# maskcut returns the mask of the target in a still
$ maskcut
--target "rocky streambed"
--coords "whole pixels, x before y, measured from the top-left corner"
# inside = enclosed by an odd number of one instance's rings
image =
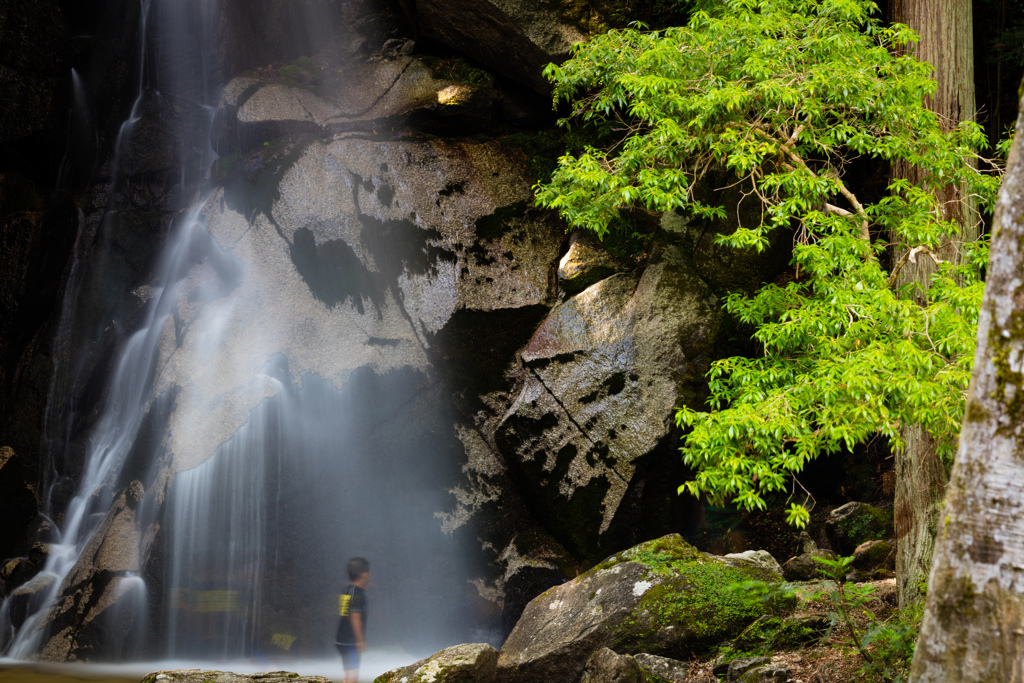
[[[701,683],[720,680],[760,683],[802,680],[795,675],[817,676],[806,680],[847,680],[860,663],[836,631],[834,604],[821,597],[836,585],[826,581],[799,581],[807,559],[801,556],[790,559],[784,569],[768,552],[758,550],[718,557],[700,552],[674,534],[617,553],[575,579],[547,590],[531,602],[499,651],[487,644],[464,644],[451,647],[413,664],[376,677],[375,683],[536,683],[555,681],[587,683]],[[875,582],[872,610],[882,618],[895,607],[895,582],[892,578]],[[861,567],[842,580],[863,578],[867,560],[879,541],[868,541],[859,546]],[[885,572],[884,562],[873,571]]]

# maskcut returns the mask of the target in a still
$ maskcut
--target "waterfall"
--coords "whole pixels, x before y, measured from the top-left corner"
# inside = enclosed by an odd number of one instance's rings
[[[164,150],[178,160],[169,195],[182,211],[171,225],[150,283],[138,290],[146,302],[117,348],[82,466],[38,580],[44,583],[20,621],[5,631],[5,655],[23,660],[44,654],[61,597],[86,570],[82,553],[95,552],[99,530],[128,504],[138,539],[105,588],[104,637],[111,639],[104,656],[226,660],[282,654],[316,656],[330,652],[337,594],[345,582],[344,563],[355,554],[370,558],[376,588],[371,587],[370,638],[400,647],[449,645],[466,622],[458,607],[467,583],[454,542],[442,533],[434,514],[443,507],[453,462],[438,459],[453,438],[435,427],[445,408],[431,399],[435,378],[392,353],[391,327],[411,324],[399,301],[348,302],[325,304],[310,297],[309,314],[273,296],[282,271],[251,243],[279,240],[282,262],[296,257],[273,223],[229,212],[223,191],[204,181],[217,155],[209,138],[223,85],[218,47],[221,14],[215,0],[141,0],[136,98],[117,136],[111,194],[101,232],[116,222],[133,173],[141,173],[140,146],[154,139],[143,128],[176,122],[176,132]],[[73,405],[67,382],[82,381],[69,358],[51,390],[46,429],[50,490],[68,480],[69,430],[82,406]],[[64,306],[60,339],[73,335],[75,316],[91,304],[76,265]],[[379,333],[377,345],[355,351],[338,345],[354,320]],[[327,377],[311,370],[308,357],[327,358],[338,371]],[[309,315],[329,321],[310,333]],[[50,514],[64,506],[52,495]],[[323,32],[315,15],[309,25]],[[0,619],[10,619],[7,602]]]

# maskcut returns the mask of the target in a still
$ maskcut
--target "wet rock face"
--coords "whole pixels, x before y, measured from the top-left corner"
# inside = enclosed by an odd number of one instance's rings
[[[227,73],[235,73],[335,48],[359,56],[367,56],[380,49],[387,40],[401,34],[401,26],[408,23],[398,3],[378,0],[347,0],[341,3],[330,0],[307,0],[299,3],[288,0],[226,0],[222,5],[222,25],[226,27],[220,48]]]
[[[141,96],[135,108],[137,121],[125,126],[118,157],[121,172],[129,177],[166,172],[172,173],[176,172],[183,160],[179,147],[178,125],[180,121],[178,114],[170,103],[154,90],[148,89]]]
[[[137,513],[144,494],[142,484],[137,481],[118,493],[102,524],[82,552],[78,562],[61,584],[58,596],[44,620],[51,634],[38,655],[40,659],[51,661],[72,661],[111,657],[116,653],[129,652],[124,648],[125,642],[141,635],[141,625],[123,617],[135,614],[132,609],[123,609],[122,605],[138,597],[141,587],[136,577],[144,564],[142,530]]]
[[[577,680],[594,651],[606,647],[620,654],[643,653],[685,659],[739,633],[767,609],[761,601],[727,589],[732,584],[746,579],[777,580],[773,575],[745,564],[736,565],[722,558],[706,555],[685,544],[677,534],[631,548],[614,556],[573,581],[545,592],[531,603],[500,651],[497,667],[497,680],[507,683],[547,680]],[[777,605],[777,609],[788,610],[789,605]]]
[[[0,558],[11,557],[20,551],[25,544],[28,529],[37,513],[37,502],[33,493],[26,483],[22,461],[9,446],[0,446],[0,517],[3,521],[0,525]],[[3,576],[6,571],[6,566],[0,576],[4,580],[4,584],[13,584],[17,577],[11,571],[11,576]],[[0,586],[0,594],[5,593]]]
[[[36,486],[36,473],[43,469],[35,465],[40,442],[42,420],[52,368],[49,331],[53,316],[59,312],[62,280],[73,246],[78,226],[76,207],[67,196],[56,195],[46,198],[46,190],[20,174],[0,173],[0,446],[12,447],[24,463],[24,483]],[[25,552],[0,539],[0,559]],[[5,524],[10,533],[23,533],[28,526],[17,529]]]
[[[606,27],[605,15],[591,4],[584,2],[521,2],[517,0],[421,0],[415,3],[417,26],[423,35],[454,48],[489,67],[542,93],[549,92],[550,86],[540,73],[549,62],[561,62],[567,57],[572,44],[586,40],[591,34]]]
[[[341,390],[358,377],[384,384],[393,376],[418,378],[402,397],[433,397],[432,430],[442,391],[432,384],[432,362],[442,362],[450,324],[468,316],[509,315],[529,321],[522,342],[556,297],[555,267],[564,233],[551,214],[529,207],[532,177],[521,151],[492,142],[382,140],[325,128],[310,136],[307,122],[290,116],[294,102],[312,107],[313,96],[262,83],[245,97],[265,90],[274,95],[261,103],[259,125],[271,125],[282,135],[255,149],[230,148],[215,172],[222,185],[200,209],[203,224],[191,237],[194,252],[208,255],[191,265],[179,306],[162,327],[152,391],[154,424],[139,452],[165,454],[153,470],[136,462],[159,506],[176,473],[198,466],[235,435],[259,406],[285,387],[312,376]],[[143,570],[156,531],[140,528],[132,507],[118,497],[97,535],[59,590],[58,602],[47,618],[50,637],[39,656],[53,660],[99,657],[105,643],[123,643],[123,635],[111,633],[111,616],[132,598],[130,575]],[[160,214],[144,216],[129,206],[108,216],[89,235],[95,260],[87,265],[82,294],[95,304],[72,322],[83,339],[92,339],[91,324],[100,317],[131,322],[152,295],[138,271],[152,268],[152,245],[166,221]],[[163,140],[160,101],[144,102],[150,128],[139,128],[139,145],[130,140],[122,168],[143,178],[185,161],[147,139]],[[245,80],[228,90],[221,116],[244,130]],[[208,329],[211,318],[221,321],[222,336],[213,344],[227,349],[234,371],[226,372],[199,330]],[[98,377],[112,357],[98,353],[99,342],[82,367]],[[416,423],[415,400],[394,409]],[[91,383],[94,402],[102,396],[103,383]],[[131,293],[111,291],[127,282],[135,285]],[[412,443],[394,452],[415,455]],[[438,84],[428,79],[435,105]]]
[[[70,59],[70,47],[65,23],[57,0],[3,0],[0,4],[0,146],[50,132],[64,104],[62,96],[65,90]]]
[[[39,575],[24,583],[19,583],[17,588],[11,593],[8,603],[9,616],[11,625],[16,628],[20,628],[25,621],[28,615],[43,607],[43,601],[47,593],[51,589],[55,579],[52,575]]]
[[[195,268],[190,302],[231,294],[233,302],[224,340],[241,379],[258,375],[273,354],[282,354],[293,378],[313,373],[342,386],[353,369],[366,366],[381,374],[401,367],[427,368],[432,341],[459,311],[515,310],[544,304],[554,296],[553,263],[562,237],[548,214],[533,214],[524,207],[530,193],[524,160],[517,152],[495,143],[381,142],[343,136],[332,139],[290,139],[271,150],[247,156],[203,210],[209,231],[223,251],[223,267],[205,263]],[[243,423],[250,411],[273,390],[255,391],[248,379],[198,383],[193,377],[213,377],[216,357],[202,353],[202,340],[188,330],[205,328],[204,316],[215,315],[216,307],[187,304],[166,331],[167,365],[157,382],[157,393],[181,387],[173,420],[195,420],[188,429],[176,429],[169,448],[176,457],[175,469],[186,469],[205,459]],[[200,411],[218,395],[219,410]]]

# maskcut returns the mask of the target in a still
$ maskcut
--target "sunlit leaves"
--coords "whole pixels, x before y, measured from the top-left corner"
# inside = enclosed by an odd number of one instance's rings
[[[903,25],[884,26],[875,18],[876,6],[865,0],[727,0],[721,14],[696,13],[688,26],[649,32],[638,28],[611,32],[576,47],[572,59],[545,72],[554,85],[554,98],[571,106],[565,126],[579,120],[602,123],[620,135],[611,147],[563,157],[550,182],[536,188],[539,203],[557,209],[571,224],[604,235],[623,210],[682,211],[696,218],[725,216],[727,208],[695,196],[701,179],[724,167],[764,202],[763,220],[717,238],[733,248],[764,250],[776,228],[796,229],[792,261],[798,279],[787,284],[767,284],[751,295],[733,294],[724,301],[728,312],[752,328],[761,353],[755,358],[727,358],[714,363],[708,375],[710,413],[681,408],[676,422],[687,430],[682,458],[697,474],[680,488],[749,509],[764,509],[769,491],[800,492],[793,477],[814,457],[855,447],[881,434],[900,448],[900,425],[923,424],[949,456],[958,431],[971,364],[987,243],[967,244],[958,264],[942,264],[923,305],[911,291],[893,291],[891,242],[914,248],[915,258],[927,259],[960,230],[956,222],[944,219],[934,190],[956,182],[984,208],[994,200],[999,177],[979,173],[971,162],[986,140],[980,127],[969,121],[946,133],[923,101],[935,88],[929,68],[909,55],[918,37]],[[857,199],[848,170],[858,158],[913,165],[919,170],[920,183],[892,180],[883,196]],[[786,517],[795,526],[807,524],[807,511],[801,502],[791,502]]]

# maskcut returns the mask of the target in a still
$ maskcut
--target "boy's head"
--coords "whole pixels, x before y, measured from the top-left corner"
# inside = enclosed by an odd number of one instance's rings
[[[370,570],[369,561],[361,557],[356,557],[349,560],[347,567],[349,578],[352,582],[359,580],[364,574],[368,574]]]

